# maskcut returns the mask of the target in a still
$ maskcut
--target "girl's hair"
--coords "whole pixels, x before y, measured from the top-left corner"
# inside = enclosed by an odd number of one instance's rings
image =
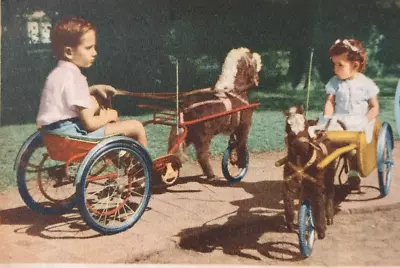
[[[365,70],[367,62],[367,54],[362,44],[359,40],[353,39],[344,39],[342,40],[338,39],[331,47],[329,50],[329,54],[331,58],[334,56],[340,55],[346,53],[347,53],[347,59],[350,61],[358,61],[360,64],[358,71],[361,72]]]
[[[64,47],[75,47],[79,45],[81,37],[87,32],[91,30],[96,30],[94,26],[88,21],[81,18],[75,17],[67,17],[60,20],[55,26],[51,34],[51,44],[53,51],[55,55],[58,59],[64,59]]]

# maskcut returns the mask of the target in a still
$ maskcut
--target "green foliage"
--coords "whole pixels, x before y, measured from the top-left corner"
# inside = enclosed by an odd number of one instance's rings
[[[34,0],[30,1],[3,1],[3,32],[2,39],[3,57],[2,84],[2,124],[33,123],[37,112],[41,90],[47,74],[56,64],[50,52],[40,51],[33,53],[32,47],[28,45],[23,16],[27,11],[43,10],[54,22],[63,16],[72,14],[88,18],[98,27],[98,56],[93,67],[85,71],[90,83],[110,84],[118,88],[139,92],[175,92],[175,58],[179,61],[179,83],[181,91],[213,85],[219,76],[224,58],[230,49],[245,46],[261,54],[264,65],[260,77],[261,86],[277,92],[292,90],[303,91],[306,84],[310,46],[315,49],[311,90],[321,94],[324,85],[332,75],[332,68],[327,52],[332,42],[339,37],[351,36],[363,40],[369,56],[367,74],[370,78],[379,77],[389,72],[398,76],[400,59],[398,35],[398,17],[396,11],[397,0],[360,0],[348,1],[344,0],[319,2],[312,1],[276,0],[255,1],[254,6],[242,1],[209,0],[205,1],[160,1],[156,0],[124,1],[68,1]],[[124,115],[136,115],[136,99],[119,98],[116,108]],[[299,13],[300,6],[305,12]],[[96,12],[89,12],[95,8]]]
[[[376,3],[377,1],[377,6],[381,7],[382,8],[400,8],[400,0],[377,0]]]
[[[380,53],[381,49],[380,45],[381,45],[382,40],[384,39],[384,35],[380,33],[375,25],[372,25],[371,28],[370,33],[367,40],[365,41],[364,42],[364,46],[366,50],[368,56],[367,63],[366,74],[372,77],[379,77],[383,74],[384,70],[384,64],[379,60],[378,55]]]
[[[263,67],[264,76],[268,78],[273,77],[279,77],[287,75],[290,65],[290,51],[280,50],[267,50],[269,51],[262,52],[261,55],[264,69]]]
[[[221,64],[214,58],[210,56],[206,55],[201,55],[198,57],[186,57],[186,63],[189,69],[193,70],[195,75],[195,81],[196,82],[192,83],[198,87],[202,87],[214,84],[216,80],[221,69]]]

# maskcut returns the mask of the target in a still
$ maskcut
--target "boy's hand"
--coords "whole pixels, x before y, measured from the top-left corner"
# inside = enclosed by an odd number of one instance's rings
[[[116,89],[113,87],[109,85],[104,85],[98,84],[100,85],[92,85],[90,88],[89,86],[90,94],[96,93],[105,99],[109,98],[108,97],[108,96],[112,96],[116,93]]]

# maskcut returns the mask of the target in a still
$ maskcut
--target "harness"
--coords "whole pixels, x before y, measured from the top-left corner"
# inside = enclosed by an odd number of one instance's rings
[[[232,102],[230,98],[229,97],[235,98],[245,105],[249,105],[249,102],[236,93],[230,92],[226,91],[228,92],[217,92],[213,95],[219,99],[215,100],[207,100],[194,103],[189,106],[184,108],[183,111],[185,113],[197,107],[209,104],[218,104],[222,103],[224,106],[226,111],[231,111],[232,109]],[[237,122],[240,122],[241,113],[240,111],[235,113],[237,117]],[[228,120],[232,119],[233,114],[227,114]],[[182,123],[183,121],[183,115],[181,115],[180,119]]]
[[[283,178],[286,183],[287,182],[295,178],[300,182],[301,182],[303,178],[309,180],[314,183],[316,183],[317,179],[305,172],[305,171],[315,163],[317,159],[318,153],[322,154],[322,156],[328,156],[328,150],[326,146],[323,142],[327,139],[326,136],[326,130],[330,127],[331,120],[328,120],[324,130],[319,131],[316,138],[306,137],[302,136],[297,138],[292,141],[291,146],[296,142],[308,143],[312,147],[312,151],[310,159],[302,167],[295,164],[288,160],[288,156],[282,159],[278,160],[274,165],[279,166],[285,163],[294,171],[293,173]],[[344,124],[340,122],[344,130],[345,129]]]
[[[182,123],[183,121],[183,114],[193,109],[201,106],[211,104],[209,105],[218,104],[223,104],[225,108],[225,111],[232,111],[233,107],[231,98],[239,101],[244,105],[249,105],[249,101],[241,96],[242,92],[244,92],[255,83],[257,85],[253,80],[250,84],[246,84],[243,89],[237,89],[236,92],[232,92],[234,88],[215,88],[211,91],[217,99],[211,100],[207,100],[196,102],[191,104],[187,107],[183,108],[183,112],[180,112],[179,116]],[[247,56],[243,58],[249,67],[252,63],[251,59]],[[241,116],[241,110],[235,113],[237,118],[237,122],[240,122]],[[229,121],[231,121],[234,114],[229,114],[225,116],[227,116]]]
[[[295,177],[298,181],[302,181],[303,178],[307,179],[315,183],[318,181],[315,178],[311,176],[307,173],[305,171],[315,163],[317,159],[318,151],[320,151],[323,155],[327,155],[327,150],[325,145],[321,147],[317,144],[305,137],[301,137],[296,140],[303,143],[307,143],[311,146],[312,150],[311,156],[309,160],[302,167],[295,164],[290,161],[289,161],[287,156],[285,157],[285,161],[288,167],[290,167],[294,172],[288,176],[284,177],[284,181],[288,181],[294,179]]]

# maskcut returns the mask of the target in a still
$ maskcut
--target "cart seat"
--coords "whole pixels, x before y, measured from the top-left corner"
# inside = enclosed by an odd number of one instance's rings
[[[368,142],[367,144],[366,133],[362,131],[327,131],[326,134],[328,139],[334,143],[340,148],[335,151],[325,158],[318,166],[319,168],[323,168],[329,164],[332,161],[344,153],[353,153],[357,155],[358,171],[362,177],[368,176],[376,167],[376,156],[377,144],[379,133],[381,127],[381,123],[379,119],[376,119],[374,129],[372,140],[369,144]]]
[[[58,133],[54,133],[43,128],[40,129],[44,142],[47,149],[49,156],[54,160],[61,161],[65,162],[70,161],[78,162],[82,160],[87,153],[99,142],[107,138],[115,135],[112,135],[100,138],[70,136],[68,135]],[[121,135],[123,134],[116,134]]]

